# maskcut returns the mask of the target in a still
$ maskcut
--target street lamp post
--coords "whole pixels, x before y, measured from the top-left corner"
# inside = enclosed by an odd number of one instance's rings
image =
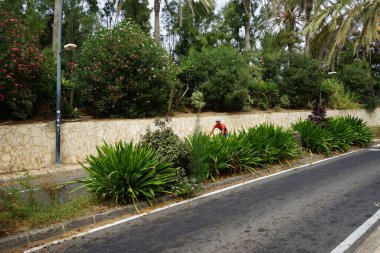
[[[56,148],[55,161],[56,165],[61,165],[60,148],[61,125],[61,57],[62,51],[61,47],[62,43],[62,28],[63,12],[64,0],[61,0],[61,12],[58,14],[60,15],[58,24],[57,53],[57,78],[56,103]],[[74,44],[68,44],[64,46],[65,51],[66,50],[74,50],[77,46]]]

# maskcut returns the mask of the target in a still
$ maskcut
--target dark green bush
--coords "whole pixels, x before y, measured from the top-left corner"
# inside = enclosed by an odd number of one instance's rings
[[[376,97],[375,86],[375,81],[371,74],[371,68],[368,62],[364,61],[358,61],[350,64],[344,65],[338,70],[337,75],[339,79],[343,82],[345,87],[349,91],[355,94],[358,98],[360,103],[361,103],[368,109],[373,109],[377,107],[378,103],[378,98]]]
[[[277,75],[275,79],[279,86],[280,93],[283,95],[288,95],[290,102],[290,108],[303,108],[309,105],[318,99],[321,84],[323,80],[324,73],[318,62],[315,60],[302,54],[291,53],[282,58],[277,65]]]
[[[140,30],[137,26],[128,22],[125,22],[113,29],[104,29],[85,41],[78,56],[78,66],[76,70],[77,79],[80,83],[81,98],[83,106],[90,112],[99,117],[138,117],[159,115],[167,112],[176,93],[179,83],[176,78],[177,68],[165,50],[148,35]]]
[[[185,142],[178,137],[168,125],[171,120],[168,118],[164,119],[155,119],[154,123],[157,129],[153,131],[148,128],[145,135],[141,136],[141,140],[142,144],[148,145],[158,152],[157,157],[164,161],[173,163],[174,166],[182,168],[189,172],[190,152],[189,148]]]
[[[311,152],[322,153],[329,154],[331,151],[333,138],[328,130],[321,127],[321,126],[317,125],[308,119],[309,120],[300,120],[294,124],[292,124],[292,129],[300,134],[300,136],[302,147]]]
[[[87,164],[80,164],[89,175],[86,177],[78,180],[78,182],[83,183],[88,191],[93,193],[101,199],[119,204],[133,203],[136,208],[136,203],[140,200],[145,199],[149,201],[154,200],[156,196],[167,192],[173,184],[176,173],[176,170],[171,163],[162,161],[158,158],[157,154],[153,149],[146,145],[121,142],[117,142],[114,146],[106,143],[97,147],[97,155],[89,155],[86,159]]]
[[[253,79],[252,74],[253,69],[249,66],[248,61],[240,53],[230,46],[222,46],[215,48],[203,48],[201,52],[196,51],[192,51],[187,59],[181,62],[181,70],[180,79],[189,85],[189,94],[198,89],[203,93],[206,104],[206,108],[217,111],[240,111],[246,108],[250,103],[250,99],[247,93],[249,86]]]
[[[281,104],[280,99],[280,95],[279,91],[278,86],[276,83],[270,82],[264,82],[259,80],[254,82],[253,82],[250,88],[250,94],[252,101],[252,105],[262,110],[266,110],[274,107]]]

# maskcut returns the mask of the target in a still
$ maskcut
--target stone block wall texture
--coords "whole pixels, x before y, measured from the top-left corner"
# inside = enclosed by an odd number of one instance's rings
[[[9,125],[0,125],[0,174],[16,172],[26,170],[42,169],[53,166],[55,162],[55,122],[48,123],[21,124]],[[154,129],[153,119],[127,119],[123,120],[96,120],[77,122],[66,122],[62,124],[61,133],[61,158],[62,164],[74,164],[78,161],[83,161],[86,155],[96,153],[96,146],[104,142],[113,143],[118,140],[135,141],[139,141],[140,136],[144,134],[148,126]],[[299,119],[306,119],[311,111],[284,111],[286,112],[268,113],[264,112],[247,114],[218,114],[200,117],[200,122],[202,130],[208,132],[210,131],[216,118],[221,119],[226,125],[229,130],[239,130],[248,128],[265,122],[288,127]],[[327,112],[328,116],[352,115],[363,119],[370,126],[380,126],[380,107],[373,112],[368,112],[364,110],[332,110]],[[195,123],[195,115],[189,116],[175,117],[170,124],[176,134],[184,138],[193,132]]]

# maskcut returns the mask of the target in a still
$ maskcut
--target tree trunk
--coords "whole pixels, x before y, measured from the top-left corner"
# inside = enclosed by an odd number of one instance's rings
[[[57,55],[57,50],[58,32],[58,24],[60,19],[61,9],[62,4],[60,2],[64,0],[55,0],[54,15],[53,31],[52,48],[53,54],[56,59]]]
[[[154,24],[154,33],[153,35],[155,40],[159,43],[160,41],[160,1],[162,0],[155,0],[154,3],[154,17],[155,15]]]
[[[309,24],[311,18],[311,14],[313,7],[313,0],[305,0],[305,5],[304,9],[305,17],[305,26]],[[305,36],[305,53],[308,54],[310,53],[310,48],[309,50],[310,42],[310,35],[308,31]]]
[[[243,0],[243,2],[245,9],[246,14],[245,25],[244,24],[245,29],[244,44],[244,48],[245,52],[248,52],[250,49],[250,28],[251,10],[251,0]]]
[[[178,13],[179,23],[179,27],[182,27],[182,17],[183,19],[182,15],[183,17],[182,4],[182,0],[179,0],[178,3]]]

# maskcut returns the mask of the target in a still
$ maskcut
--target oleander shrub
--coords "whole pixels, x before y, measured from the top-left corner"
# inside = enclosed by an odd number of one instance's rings
[[[292,129],[300,134],[300,138],[301,142],[303,148],[311,152],[329,154],[331,151],[333,138],[328,130],[308,119],[306,120],[300,120],[292,125]]]
[[[140,200],[146,200],[150,203],[160,194],[167,193],[172,186],[177,172],[172,163],[163,161],[158,158],[157,152],[147,145],[127,143],[121,141],[112,145],[105,143],[101,146],[97,146],[97,155],[90,155],[86,157],[86,163],[81,163],[82,168],[87,172],[89,176],[79,179],[78,182],[84,184],[87,190],[96,195],[99,199],[117,204],[122,204],[133,203],[137,210],[136,203]]]
[[[13,119],[24,119],[29,117],[33,114],[37,100],[35,84],[42,82],[41,78],[42,74],[42,64],[44,60],[44,56],[40,50],[38,42],[39,38],[38,34],[30,34],[28,24],[23,21],[12,12],[0,11],[0,118]]]
[[[139,27],[126,21],[112,29],[104,29],[87,39],[82,46],[77,56],[78,64],[76,71],[76,77],[79,82],[82,105],[91,113],[98,117],[140,117],[161,115],[168,112],[172,107],[172,102],[177,95],[180,85],[176,77],[178,69],[166,51],[147,34],[141,31]]]
[[[251,128],[243,132],[248,139],[250,144],[250,148],[255,152],[262,163],[269,163],[285,159],[293,159],[299,155],[299,150],[297,142],[291,130],[287,130],[279,126],[275,126],[272,124],[263,124],[258,126]]]

